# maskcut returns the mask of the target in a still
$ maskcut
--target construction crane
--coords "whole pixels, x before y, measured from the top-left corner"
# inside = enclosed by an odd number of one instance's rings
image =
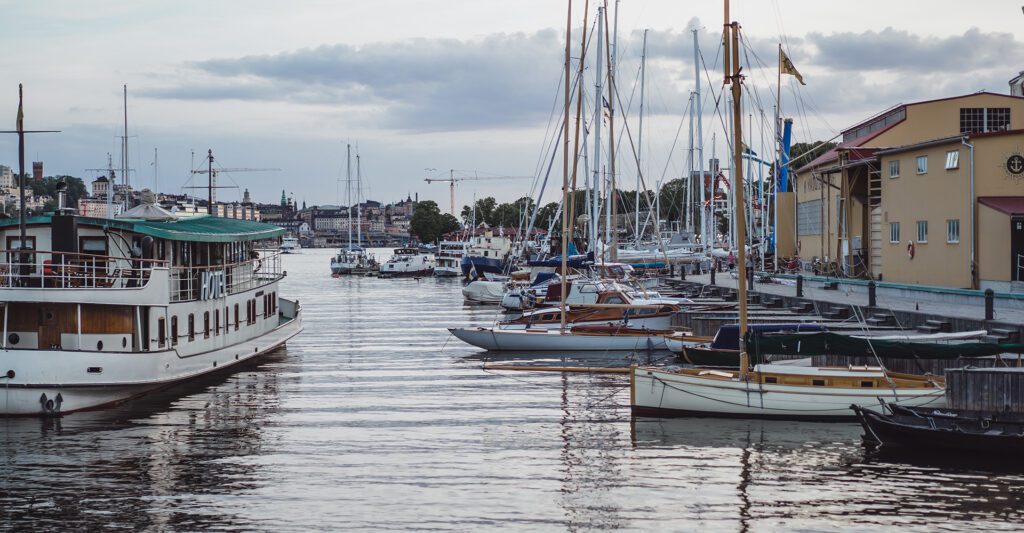
[[[216,174],[224,172],[242,172],[265,171],[279,171],[282,169],[274,168],[223,168],[213,169],[214,156],[212,154],[212,149],[209,149],[207,158],[208,168],[204,170],[192,170],[192,174],[208,174],[208,185],[205,187],[187,187],[190,188],[206,188],[208,191],[208,214],[214,214],[215,192],[216,188],[236,188],[231,186],[219,187],[216,184]]]
[[[453,172],[457,171],[451,168],[449,178],[426,178],[425,180],[428,184],[434,182],[448,182],[450,186],[450,207],[452,216],[456,216],[455,209],[455,187],[457,182],[464,181],[489,180],[526,179],[532,179],[534,176],[477,176],[455,177]],[[477,172],[475,171],[459,171],[462,172]]]

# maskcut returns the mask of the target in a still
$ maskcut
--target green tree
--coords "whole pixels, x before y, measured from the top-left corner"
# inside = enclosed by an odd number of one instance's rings
[[[417,204],[416,210],[410,222],[410,232],[422,242],[427,243],[439,241],[443,234],[459,229],[459,222],[455,217],[449,214],[442,214],[435,201],[423,201]]]

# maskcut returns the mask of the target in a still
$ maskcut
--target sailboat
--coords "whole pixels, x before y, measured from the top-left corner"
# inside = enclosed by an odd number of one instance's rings
[[[736,371],[701,368],[665,369],[633,367],[630,374],[630,403],[633,414],[639,416],[710,416],[810,420],[855,419],[851,404],[878,411],[882,401],[908,406],[945,407],[944,380],[937,377],[894,374],[880,367],[799,367],[771,364],[757,364],[751,372],[744,337],[747,331],[747,306],[746,283],[738,283],[740,368]],[[738,260],[741,270],[746,263],[745,212],[744,207],[742,121],[741,105],[742,83],[739,58],[740,24],[729,20],[729,3],[725,0],[724,68],[726,82],[732,85],[734,178],[731,182],[735,211],[735,230]]]
[[[375,270],[378,266],[372,256],[368,255],[362,246],[361,237],[361,205],[359,201],[359,192],[361,184],[361,165],[359,153],[356,154],[357,177],[357,218],[356,222],[357,228],[357,243],[352,243],[352,217],[351,172],[352,168],[351,159],[351,145],[347,145],[347,166],[346,179],[347,201],[347,221],[348,237],[346,246],[340,249],[338,254],[331,258],[331,270],[333,275],[362,274]]]

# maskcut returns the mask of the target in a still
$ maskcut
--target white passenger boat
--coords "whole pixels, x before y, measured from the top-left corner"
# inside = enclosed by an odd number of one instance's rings
[[[28,218],[23,234],[16,219],[0,220],[6,250],[0,252],[0,300],[3,324],[0,358],[0,415],[56,415],[114,404],[171,384],[230,367],[276,349],[301,330],[301,310],[298,302],[280,298],[278,284],[283,276],[277,240],[285,231],[275,226],[251,221],[203,216],[180,218],[153,206],[140,206],[115,219],[100,219],[61,214]]]
[[[342,275],[364,273],[372,270],[376,270],[379,266],[373,256],[369,254],[360,246],[354,244],[344,248],[340,249],[338,254],[331,258],[331,270],[333,275]]]
[[[381,276],[389,277],[394,276],[412,276],[431,275],[435,266],[434,254],[422,252],[415,248],[399,248],[394,250],[393,255],[390,259],[379,267],[379,272]]]
[[[280,248],[280,252],[287,254],[292,254],[297,253],[301,250],[301,246],[299,242],[298,238],[290,236],[286,236],[281,239]]]
[[[456,277],[462,275],[461,266],[462,259],[466,252],[467,247],[467,243],[463,241],[440,241],[438,245],[438,250],[436,256],[436,266],[434,270],[434,276],[439,277]]]

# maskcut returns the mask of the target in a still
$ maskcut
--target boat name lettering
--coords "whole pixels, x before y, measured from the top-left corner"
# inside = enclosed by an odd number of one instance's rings
[[[215,299],[222,297],[226,294],[226,279],[224,271],[206,271],[201,273],[201,300]]]

